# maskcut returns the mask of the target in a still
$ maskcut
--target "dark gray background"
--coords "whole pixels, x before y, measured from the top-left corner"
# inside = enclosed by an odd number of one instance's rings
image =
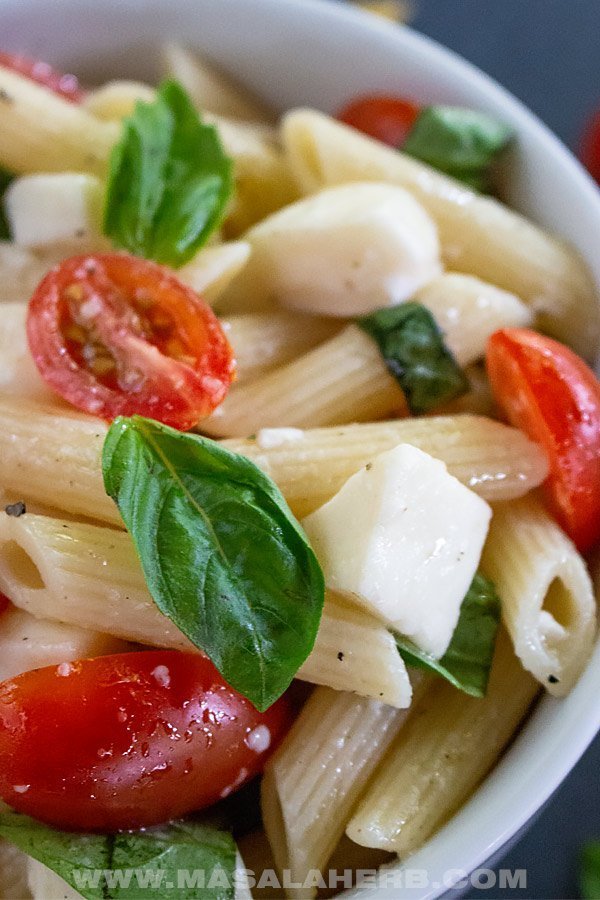
[[[539,115],[570,147],[576,147],[584,120],[600,102],[600,0],[415,0],[415,15],[411,23],[415,28],[455,50],[499,81]],[[473,890],[466,896],[480,900],[484,897],[518,897],[568,900],[578,897],[576,870],[579,848],[586,839],[600,837],[600,738],[595,743],[552,800],[530,831],[498,865],[503,867],[528,869],[527,890]]]

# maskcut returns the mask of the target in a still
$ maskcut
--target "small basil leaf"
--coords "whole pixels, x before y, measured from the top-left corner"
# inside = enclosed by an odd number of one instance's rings
[[[87,900],[120,900],[154,896],[172,900],[178,898],[210,900],[233,900],[236,859],[236,846],[231,835],[201,823],[180,822],[139,832],[110,835],[62,832],[15,812],[0,813],[0,835],[56,873]],[[204,877],[204,884],[200,884],[200,876]]]
[[[103,464],[105,488],[116,502],[137,549],[149,590],[161,611],[171,619],[190,640],[210,657],[226,681],[263,712],[283,693],[314,646],[324,599],[323,574],[305,535],[273,482],[250,461],[201,436],[181,433],[153,421],[138,416],[117,419],[110,428],[104,445]]]
[[[476,574],[461,606],[459,619],[448,649],[442,658],[437,660],[421,650],[405,637],[396,634],[396,641],[399,652],[406,664],[431,671],[443,677],[457,688],[472,696],[479,697],[485,696],[491,668],[500,616],[500,603],[493,583],[481,575]]]
[[[357,324],[376,341],[388,368],[403,390],[412,413],[417,414],[427,412],[444,402],[465,393],[469,387],[468,380],[445,345],[442,335],[429,311],[417,302],[409,302],[396,306],[382,309],[357,320]]]
[[[412,128],[401,150],[406,153],[458,179],[479,190],[488,189],[490,166],[511,140],[511,132],[504,124],[483,113],[459,107],[443,106],[430,106],[423,109]]]
[[[15,176],[0,167],[0,240],[9,240],[11,236],[9,224],[6,215],[4,205],[4,195],[8,186],[13,180]]]
[[[124,121],[122,137],[112,153],[104,219],[104,231],[117,245],[135,254],[177,267],[189,260],[219,224],[232,191],[232,162],[225,154],[214,126],[204,124],[185,91],[177,82],[167,81],[162,84],[153,103],[137,103],[134,113]]]
[[[582,848],[580,860],[580,871],[579,876],[581,896],[584,900],[598,900],[600,897],[600,841],[591,841]]]

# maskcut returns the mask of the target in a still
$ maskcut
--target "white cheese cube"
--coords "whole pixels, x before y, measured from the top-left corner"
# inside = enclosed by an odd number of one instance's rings
[[[253,268],[262,282],[261,292],[287,307],[318,315],[352,317],[403,302],[441,273],[440,252],[436,225],[411,194],[397,186],[375,183],[353,183],[328,189],[286,207],[252,229],[246,236],[253,248]]]
[[[102,216],[103,190],[100,180],[91,175],[72,173],[26,175],[17,179],[9,186],[4,198],[6,213],[13,240],[23,246],[38,246],[62,241],[81,240],[102,235]]]
[[[444,654],[457,624],[461,604],[477,568],[491,517],[491,510],[485,502],[448,473],[445,464],[409,444],[402,444],[374,458],[373,462],[351,477],[331,500],[306,518],[303,524],[323,569],[328,588],[350,594],[355,601],[436,658]]]

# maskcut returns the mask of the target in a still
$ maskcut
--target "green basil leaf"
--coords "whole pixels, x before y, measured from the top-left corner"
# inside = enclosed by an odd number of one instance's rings
[[[357,324],[376,341],[388,368],[403,390],[412,413],[417,414],[427,412],[439,405],[466,392],[469,387],[468,380],[445,345],[442,336],[431,313],[423,306],[415,302],[408,302],[397,306],[382,309],[357,320]]]
[[[406,664],[431,671],[446,679],[457,688],[472,696],[479,697],[485,696],[491,668],[500,618],[500,603],[493,583],[480,574],[476,574],[461,606],[459,619],[448,649],[442,658],[437,660],[421,650],[405,637],[396,634],[396,641],[399,652]]]
[[[284,691],[314,646],[324,600],[323,574],[306,537],[274,483],[251,461],[199,435],[181,433],[151,420],[137,416],[114,420],[104,444],[103,468],[106,491],[115,500],[135,544],[150,592],[158,606],[196,646],[208,655],[228,683],[264,712]]]
[[[9,224],[6,215],[3,201],[5,192],[10,183],[14,180],[14,175],[0,167],[0,240],[9,240],[11,236]]]
[[[584,900],[598,900],[600,897],[600,841],[591,841],[582,848],[580,860],[580,871],[579,876],[581,896]]]
[[[401,150],[406,153],[464,182],[477,190],[486,190],[489,186],[489,174],[490,166],[511,140],[511,131],[502,123],[483,113],[459,107],[443,106],[430,106],[423,109],[413,126]]]
[[[153,103],[138,102],[132,115],[124,121],[122,137],[112,153],[104,219],[104,232],[118,246],[138,255],[177,267],[190,259],[220,223],[233,188],[231,159],[225,154],[215,127],[203,123],[187,94],[177,82],[167,81],[162,84]]]
[[[22,815],[12,812],[0,813],[0,836],[48,867],[88,900],[130,900],[155,896],[171,900],[196,900],[233,900],[236,859],[236,846],[231,835],[204,824],[192,822],[179,822],[138,832],[109,835],[62,832]]]

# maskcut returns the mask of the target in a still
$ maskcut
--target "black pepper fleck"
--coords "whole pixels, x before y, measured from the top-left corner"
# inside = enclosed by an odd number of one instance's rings
[[[7,104],[12,104],[14,101],[10,94],[5,90],[4,89],[0,89],[0,101],[1,101]]]
[[[372,468],[372,462],[368,462],[365,467],[366,471],[370,471]]]
[[[555,676],[554,675],[550,675],[548,678],[548,682],[552,684],[556,684],[559,683],[559,679]]]
[[[19,517],[26,513],[26,505],[24,501],[19,501],[12,504],[5,505],[5,511],[7,515],[14,517]]]
[[[344,653],[341,651],[340,650],[337,654],[337,658],[339,661],[343,661],[344,657]]]

